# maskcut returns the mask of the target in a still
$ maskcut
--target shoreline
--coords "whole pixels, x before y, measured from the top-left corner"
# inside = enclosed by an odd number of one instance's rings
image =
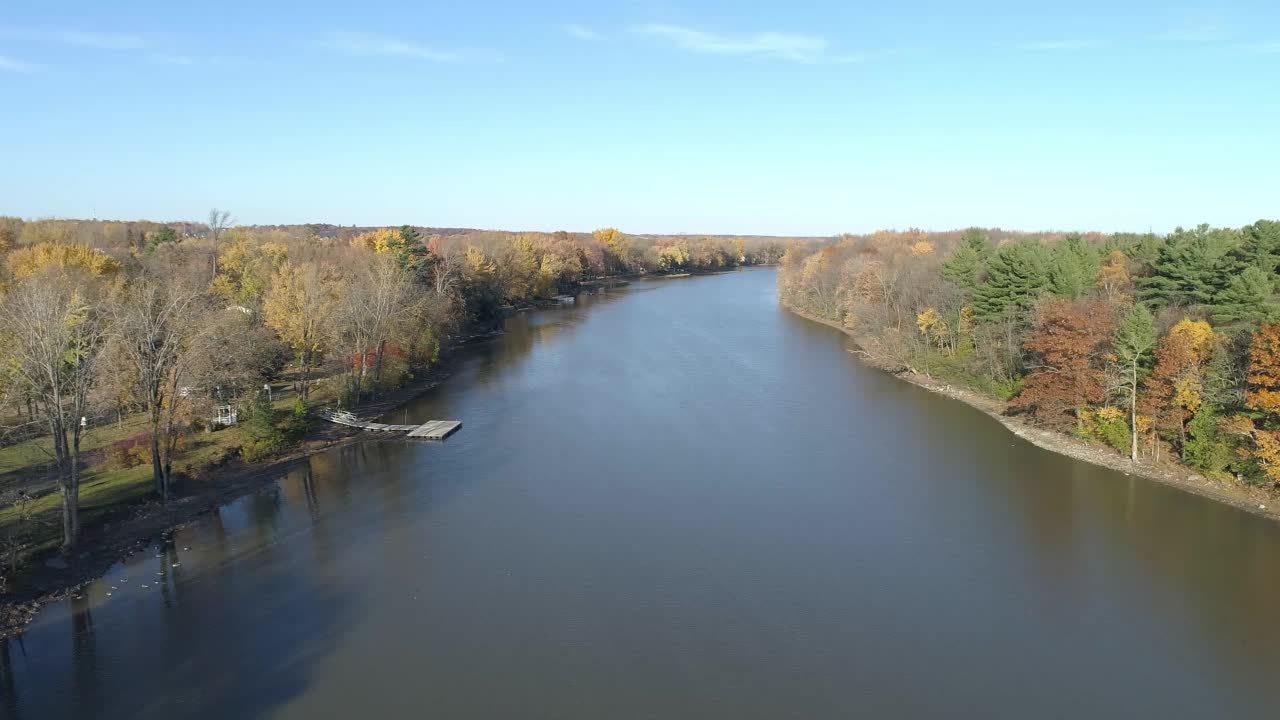
[[[1280,521],[1280,504],[1274,494],[1260,488],[1226,484],[1206,477],[1186,467],[1175,465],[1134,463],[1113,449],[1030,424],[1021,418],[1004,415],[1006,403],[996,398],[907,370],[897,371],[859,355],[859,361],[870,367],[928,391],[962,402],[993,418],[1014,435],[1042,449],[1064,456],[1165,485],[1275,521]],[[838,323],[803,312],[779,303],[783,310],[805,320],[824,325],[842,333],[857,342],[856,336]]]
[[[104,576],[108,570],[156,540],[162,539],[235,501],[267,487],[316,454],[376,438],[358,430],[316,419],[316,425],[289,450],[262,464],[249,464],[238,458],[182,484],[182,494],[165,503],[154,500],[119,507],[105,522],[83,529],[78,553],[72,558],[61,558],[55,550],[30,557],[24,589],[0,596],[0,640],[21,634],[43,607],[77,594],[83,587]],[[377,417],[402,406],[440,385],[452,375],[455,352],[466,345],[496,337],[499,333],[481,333],[458,339],[448,350],[448,354],[421,378],[359,408],[361,416]],[[63,561],[52,565],[46,563],[54,558]]]
[[[119,506],[102,523],[83,528],[78,552],[71,558],[62,558],[56,550],[30,556],[22,589],[0,595],[0,640],[20,634],[43,607],[77,594],[83,587],[105,575],[110,568],[156,540],[161,539],[236,500],[261,490],[315,454],[368,440],[382,440],[352,428],[317,420],[310,432],[282,454],[260,464],[249,464],[238,458],[183,483],[177,496],[164,503],[154,500]],[[437,363],[416,380],[358,408],[360,417],[375,418],[391,413],[441,384],[453,374],[456,352],[472,344],[502,336],[501,317],[558,306],[558,300],[550,299],[506,308],[492,327],[474,327],[452,340]],[[576,289],[575,294],[627,286],[635,279],[661,279],[667,274],[640,275],[592,279]]]

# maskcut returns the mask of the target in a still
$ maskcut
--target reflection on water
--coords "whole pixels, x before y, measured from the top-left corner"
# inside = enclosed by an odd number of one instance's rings
[[[0,645],[0,709],[10,718],[135,717],[709,717],[1272,717],[1280,662],[1280,533],[1273,523],[1161,486],[1052,455],[1019,440],[983,414],[857,365],[843,335],[779,311],[770,270],[637,285],[511,319],[504,337],[466,348],[453,378],[406,409],[410,419],[460,418],[465,428],[444,444],[375,440],[317,455],[269,488],[240,500],[118,566],[82,596],[49,608],[21,639]]]

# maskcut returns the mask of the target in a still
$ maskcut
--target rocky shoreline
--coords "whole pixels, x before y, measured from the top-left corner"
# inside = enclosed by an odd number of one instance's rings
[[[1154,464],[1136,463],[1110,448],[1092,443],[1061,433],[1033,425],[1020,418],[1006,415],[1006,404],[998,399],[918,373],[880,365],[859,353],[858,358],[870,366],[925,389],[968,404],[998,421],[1015,435],[1045,450],[1163,484],[1261,516],[1280,521],[1280,503],[1274,493],[1265,489],[1221,482],[1201,475],[1185,467],[1169,463]],[[787,311],[807,320],[833,328],[856,340],[856,336],[848,329],[833,321],[820,318],[784,305]]]

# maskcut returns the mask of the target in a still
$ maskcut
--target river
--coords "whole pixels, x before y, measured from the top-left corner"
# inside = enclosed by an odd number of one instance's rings
[[[1273,718],[1280,712],[1280,525],[1155,483],[1058,456],[1030,445],[974,409],[860,365],[841,333],[788,314],[777,305],[774,272],[768,269],[648,282],[509,319],[505,336],[463,350],[453,378],[388,420],[463,419],[465,427],[445,443],[370,441],[318,455],[271,487],[241,499],[115,568],[83,595],[46,608],[22,638],[0,647],[0,716],[8,718],[610,718]]]

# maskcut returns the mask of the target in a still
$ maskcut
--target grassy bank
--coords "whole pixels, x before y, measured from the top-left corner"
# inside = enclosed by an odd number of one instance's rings
[[[176,485],[174,497],[163,503],[155,499],[149,464],[121,471],[90,471],[82,491],[85,511],[82,538],[77,550],[69,556],[57,555],[60,533],[57,493],[40,497],[28,530],[30,541],[37,544],[15,585],[0,597],[0,638],[18,633],[44,605],[74,593],[145,544],[270,483],[313,454],[365,438],[353,429],[318,421],[309,432],[272,457],[251,464],[231,452]],[[439,384],[449,373],[449,362],[438,364],[430,373],[361,407],[361,415],[372,417],[388,412]],[[230,428],[210,434],[209,443],[193,443],[181,458],[183,462],[202,463],[238,446],[246,440],[242,429]],[[0,532],[8,532],[16,521],[11,507],[0,519]],[[282,408],[293,401],[289,398],[276,401]],[[28,450],[14,450],[11,457],[19,457]],[[56,556],[62,562],[45,562]],[[119,432],[128,432],[129,423]]]

